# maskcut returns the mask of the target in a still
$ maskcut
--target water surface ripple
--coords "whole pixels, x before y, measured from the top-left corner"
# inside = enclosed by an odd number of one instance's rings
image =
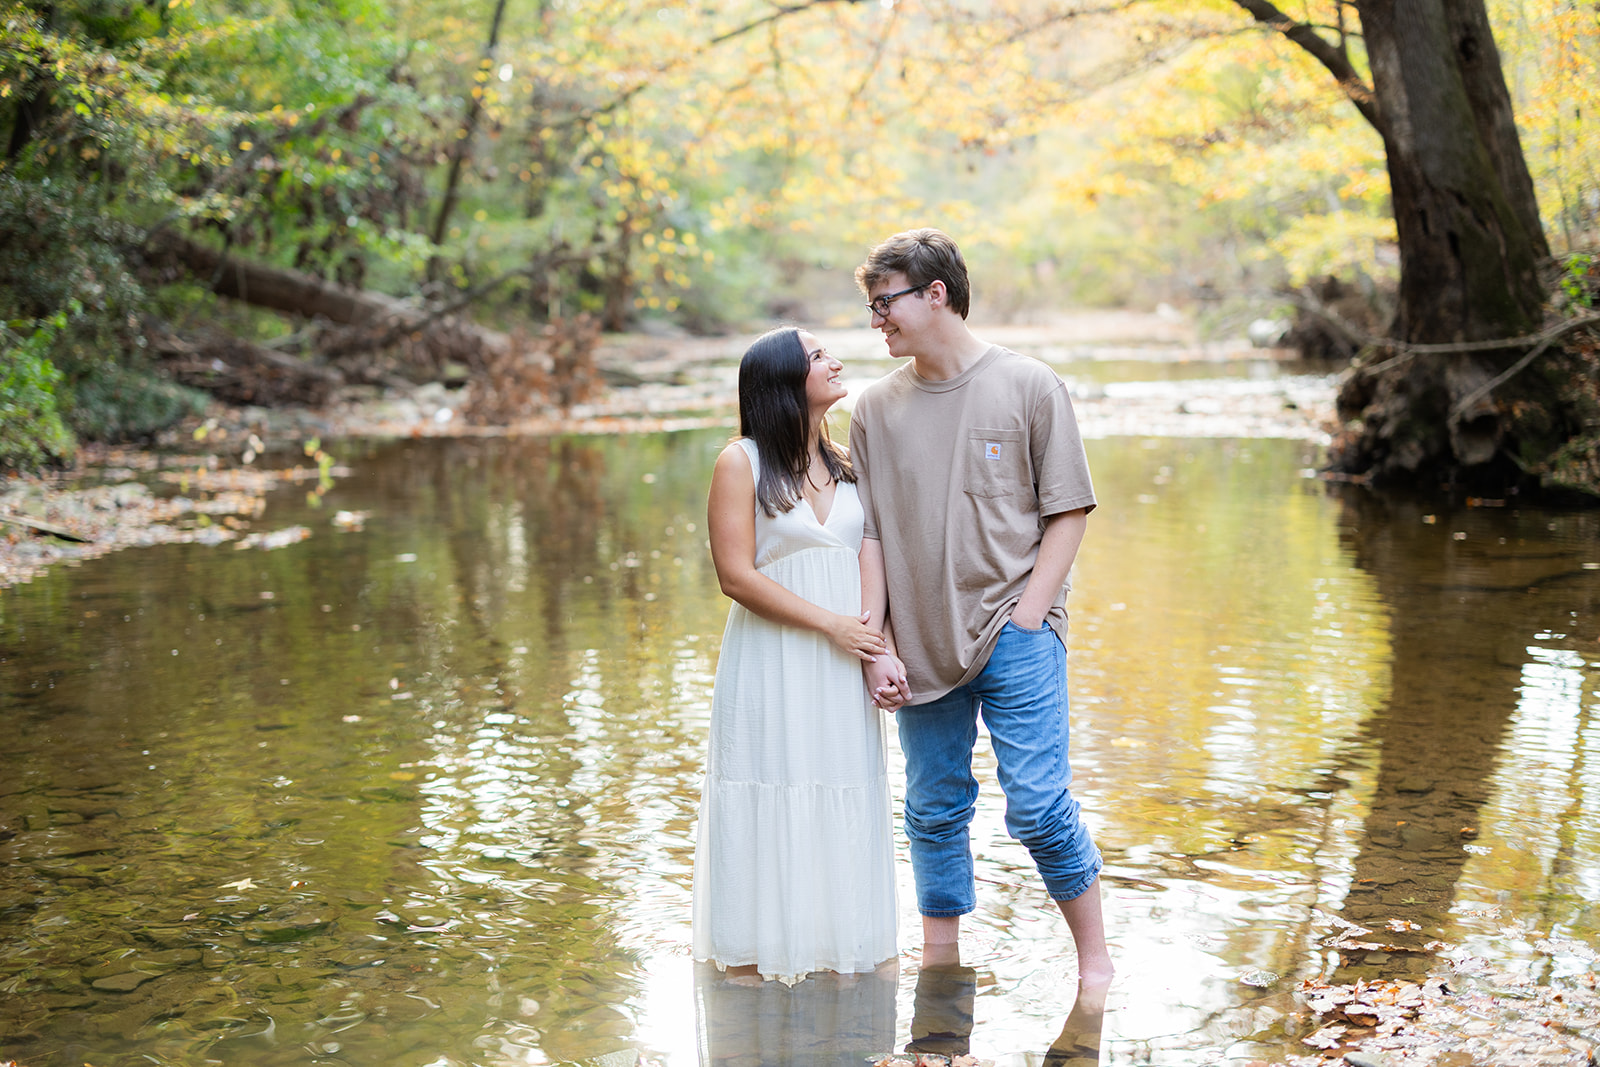
[[[274,551],[174,546],[126,552],[0,593],[0,709],[9,735],[0,762],[0,1055],[27,1064],[471,1064],[771,1062],[858,1063],[953,1013],[973,1054],[1021,1066],[1076,1041],[1070,944],[1018,844],[1006,839],[990,755],[980,741],[979,910],[966,925],[965,968],[945,986],[917,973],[909,871],[900,864],[903,958],[898,973],[748,991],[726,985],[687,958],[692,848],[712,676],[725,613],[706,550],[702,501],[725,430],[617,437],[344,444],[339,459],[353,469],[320,510],[275,497],[262,527],[306,523],[312,538]],[[1546,982],[1592,970],[1600,892],[1600,801],[1596,788],[1600,514],[1415,505],[1304,478],[1314,447],[1297,441],[1117,437],[1089,442],[1099,497],[1071,596],[1074,784],[1104,852],[1107,920],[1120,971],[1097,1042],[1101,1063],[1242,1063],[1301,1051],[1293,990],[1300,979],[1419,975],[1442,953],[1478,956]],[[364,529],[343,532],[327,521],[329,508],[370,511]],[[1355,923],[1393,951],[1338,948]]]

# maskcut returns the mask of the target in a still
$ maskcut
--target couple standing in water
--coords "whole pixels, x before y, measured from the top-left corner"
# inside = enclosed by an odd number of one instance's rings
[[[739,368],[740,435],[717,459],[709,496],[710,547],[722,590],[733,599],[714,687],[709,756],[694,866],[693,954],[750,983],[773,978],[792,985],[814,972],[867,973],[897,957],[891,818],[881,711],[895,712],[907,774],[904,817],[923,929],[923,967],[957,965],[960,917],[977,907],[969,832],[979,788],[970,768],[980,714],[992,741],[1010,834],[1026,846],[1072,933],[1082,985],[1103,986],[1113,975],[1100,913],[1100,857],[1069,790],[1065,602],[1067,578],[1096,499],[1066,386],[1048,366],[977,338],[966,325],[970,290],[965,263],[954,241],[936,229],[896,234],[873,249],[855,276],[892,357],[907,361],[863,392],[852,414],[848,455],[828,438],[825,414],[844,395],[839,365],[806,330],[776,329],[752,343]]]

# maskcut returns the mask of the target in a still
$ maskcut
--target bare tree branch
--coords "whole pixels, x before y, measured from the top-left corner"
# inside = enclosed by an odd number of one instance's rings
[[[472,144],[483,108],[484,84],[477,81],[479,74],[488,71],[497,52],[499,35],[507,0],[497,0],[493,14],[487,43],[484,48],[479,65],[474,71],[474,84],[468,95],[465,113],[456,134],[456,138],[449,146],[450,164],[435,223],[430,232],[431,242],[437,247],[443,244],[450,218],[458,201],[461,172],[472,154]],[[439,261],[437,255],[429,261],[429,274],[435,275]]]
[[[1493,379],[1485,383],[1463,398],[1453,407],[1450,414],[1452,419],[1458,418],[1479,400],[1522,371],[1557,340],[1569,333],[1600,324],[1600,315],[1592,314],[1569,320],[1550,329],[1534,338],[1519,338],[1520,341],[1538,340],[1537,344],[1515,363]]]
[[[1120,0],[1103,6],[1085,8],[1075,7],[1053,10],[1030,23],[1022,24],[1001,40],[1001,44],[1014,44],[1041,31],[1082,18],[1121,13],[1149,0]]]
[[[807,2],[781,5],[768,15],[709,39],[700,50],[701,52],[794,14],[801,13],[814,8],[839,3],[853,4],[866,2],[866,0],[807,0]]]
[[[850,94],[846,106],[848,110],[853,110],[863,97],[882,64],[891,35],[891,30],[875,35],[873,49],[870,61],[866,64],[861,77]],[[900,16],[900,9],[896,7],[890,10],[890,20],[897,21]]]
[[[1371,353],[1392,352],[1392,356],[1377,363],[1362,363],[1359,356],[1350,368],[1353,374],[1369,376],[1406,362],[1419,356],[1464,354],[1522,348],[1529,349],[1524,356],[1505,371],[1455,404],[1450,415],[1457,417],[1479,399],[1519,373],[1555,342],[1570,333],[1600,325],[1600,314],[1588,313],[1554,324],[1540,333],[1479,341],[1424,344],[1407,342],[1371,334],[1349,322],[1328,308],[1309,291],[1303,289],[1297,292],[1277,295],[1285,296],[1300,309],[1320,319],[1360,350]]]
[[[1386,133],[1386,121],[1373,90],[1363,81],[1348,57],[1343,36],[1337,46],[1326,41],[1311,24],[1294,21],[1267,0],[1233,0],[1236,4],[1263,25],[1280,33],[1321,63],[1335,78],[1347,97],[1357,109],[1380,134]]]
[[[609,114],[625,106],[638,94],[653,84],[659,77],[689,64],[715,47],[784,18],[814,9],[841,3],[858,4],[868,0],[809,0],[803,3],[792,3],[779,6],[772,13],[709,39],[696,48],[652,68],[649,75],[604,103],[577,112],[556,126],[566,126],[584,124],[601,115]]]

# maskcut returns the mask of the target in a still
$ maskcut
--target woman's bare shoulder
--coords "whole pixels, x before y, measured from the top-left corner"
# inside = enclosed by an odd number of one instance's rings
[[[723,448],[716,459],[713,472],[713,480],[734,479],[753,482],[754,471],[748,454],[742,443],[743,438],[736,438]]]

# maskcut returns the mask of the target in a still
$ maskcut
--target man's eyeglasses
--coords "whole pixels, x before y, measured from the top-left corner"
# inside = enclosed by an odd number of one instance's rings
[[[892,293],[878,296],[865,305],[868,310],[878,317],[887,318],[892,302],[902,296],[917,292],[926,288],[933,283],[929,282]]]

